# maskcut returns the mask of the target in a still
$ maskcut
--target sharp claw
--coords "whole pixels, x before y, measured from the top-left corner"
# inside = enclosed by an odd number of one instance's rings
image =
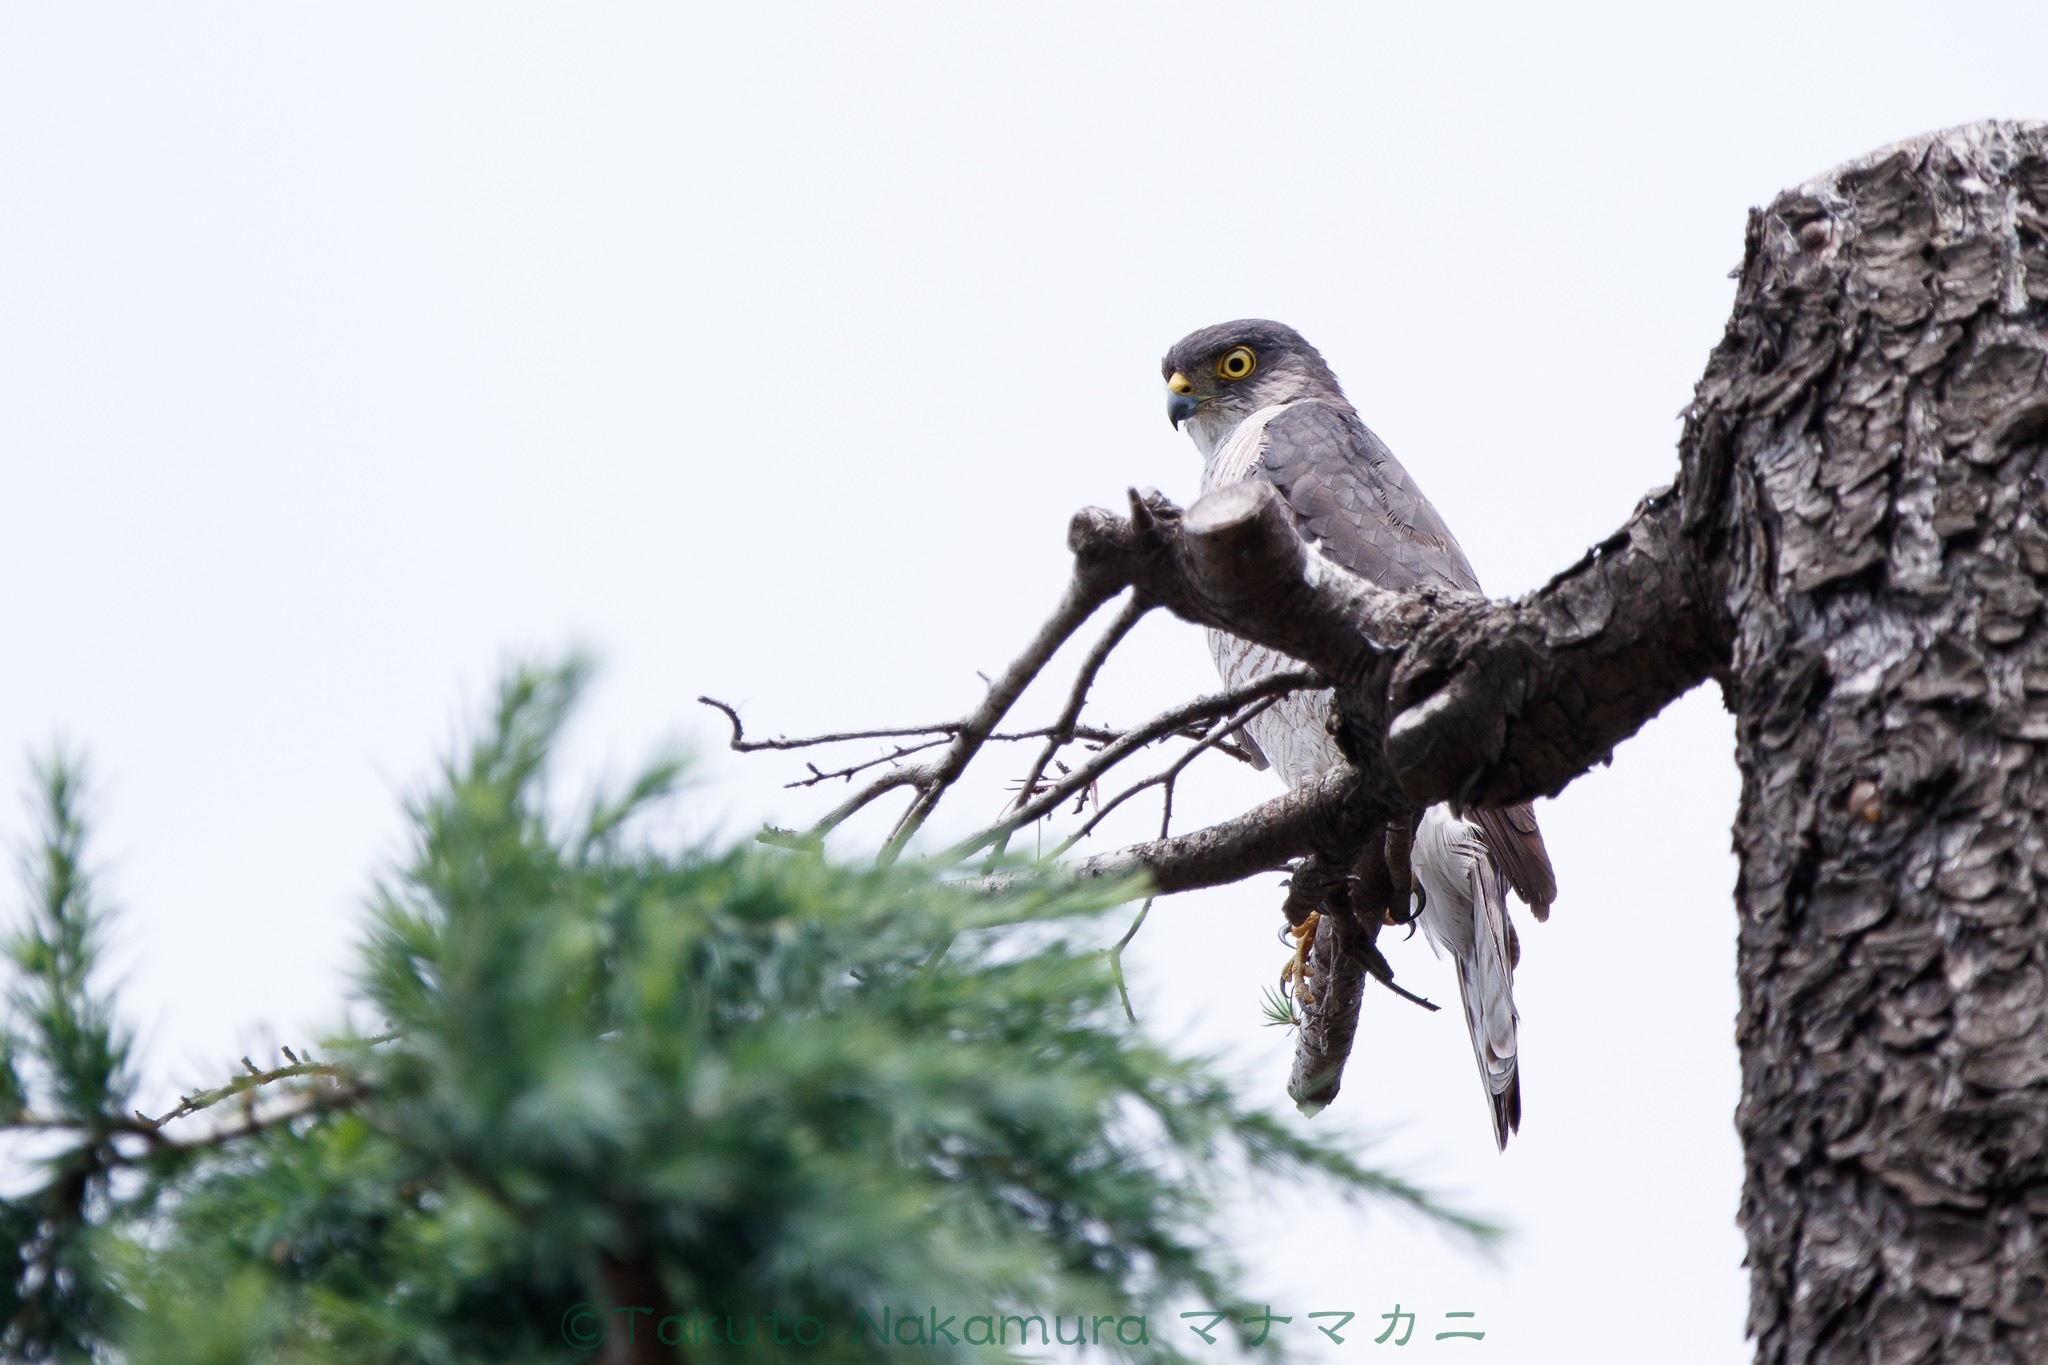
[[[1310,988],[1307,959],[1320,919],[1320,912],[1311,912],[1301,925],[1290,930],[1294,951],[1282,968],[1280,982],[1283,995],[1288,994],[1290,983],[1293,987],[1292,994],[1308,1005],[1314,1005],[1314,998]]]

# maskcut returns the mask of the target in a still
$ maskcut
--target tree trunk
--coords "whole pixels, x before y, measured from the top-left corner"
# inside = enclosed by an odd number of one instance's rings
[[[2048,556],[2048,125],[1982,124],[1902,144],[1786,194],[1752,217],[1736,312],[1689,415],[1680,490],[1732,642],[1722,686],[1736,717],[1743,792],[1737,825],[1742,1136],[1748,1165],[1741,1213],[1752,1276],[1751,1328],[1760,1362],[2048,1361],[2048,905],[2048,631],[2037,617]]]

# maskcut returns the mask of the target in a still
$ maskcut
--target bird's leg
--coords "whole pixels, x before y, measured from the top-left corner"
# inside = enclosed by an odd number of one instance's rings
[[[1384,980],[1391,979],[1391,968],[1375,945],[1379,931],[1390,919],[1392,907],[1402,902],[1399,882],[1393,875],[1394,861],[1388,855],[1387,847],[1399,825],[1388,825],[1385,839],[1369,840],[1361,850],[1353,866],[1347,885],[1349,908],[1358,933],[1349,937],[1347,945],[1367,974]],[[1405,852],[1399,865],[1406,871]]]
[[[1385,839],[1369,841],[1358,857],[1349,883],[1350,905],[1358,932],[1347,939],[1346,947],[1359,969],[1395,993],[1434,1012],[1438,1007],[1395,983],[1392,966],[1375,944],[1382,925],[1405,922],[1394,918],[1393,907],[1399,901],[1405,904],[1405,893],[1397,889],[1403,882],[1393,873],[1396,866],[1407,875],[1404,882],[1412,888],[1413,879],[1407,863],[1413,825],[1406,821],[1388,826]],[[1398,849],[1398,863],[1389,853]]]
[[[1287,922],[1289,935],[1317,911],[1336,882],[1331,873],[1316,855],[1310,854],[1299,859],[1291,866],[1289,879],[1285,884],[1287,894],[1282,906],[1282,912]]]
[[[1288,925],[1282,939],[1292,950],[1281,974],[1281,992],[1312,1006],[1317,1000],[1311,984],[1310,955],[1320,922],[1319,914],[1333,905],[1341,905],[1345,892],[1344,876],[1313,853],[1296,862],[1282,909]]]
[[[1283,967],[1280,976],[1280,986],[1282,993],[1299,999],[1304,1005],[1314,1006],[1315,1000],[1309,977],[1309,955],[1321,917],[1320,911],[1312,911],[1303,923],[1289,929],[1295,945],[1293,953]]]

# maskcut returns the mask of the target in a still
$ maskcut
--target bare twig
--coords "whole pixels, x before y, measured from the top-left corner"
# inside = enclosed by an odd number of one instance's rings
[[[874,739],[933,737],[918,745],[896,751],[880,760],[934,746],[956,735],[969,723],[965,719],[922,726],[878,729],[756,741],[743,739],[740,718],[734,705],[708,697],[699,697],[699,702],[719,710],[726,715],[734,727],[734,736],[727,746],[737,752],[790,751]],[[1016,732],[999,732],[987,736],[988,742],[1017,742],[1043,738],[1054,732],[1052,726]],[[1069,737],[1101,742],[1114,740],[1122,732],[1111,728],[1076,726]]]
[[[918,795],[900,819],[882,851],[882,862],[892,861],[913,836],[1015,702],[1064,642],[1106,601],[1126,585],[1089,570],[1086,561],[1080,561],[1059,606],[1004,674],[992,683],[982,703],[970,717],[939,760],[924,770],[924,779],[918,783]]]
[[[831,780],[850,780],[855,775],[885,763],[895,762],[946,743],[950,734],[958,731],[959,725],[948,726],[948,733],[915,745],[896,747],[889,753],[839,769],[821,771],[813,764],[806,764],[811,776],[784,784],[785,788],[792,789],[815,786]],[[1068,740],[1078,739],[1096,743],[1114,742],[1124,731],[1103,727],[1075,727]],[[1050,726],[1041,729],[1012,733],[999,733],[988,736],[988,742],[1015,742],[1046,737],[1051,731]],[[1218,747],[1228,749],[1227,744]]]
[[[1132,785],[1099,807],[1093,816],[1054,850],[1053,857],[1062,855],[1093,831],[1105,818],[1126,800],[1140,792],[1163,784],[1167,787],[1166,808],[1170,816],[1173,784],[1191,763],[1203,753],[1219,746],[1230,733],[1280,701],[1280,695],[1271,695],[1260,699],[1214,725],[1210,732],[1176,759],[1169,767]],[[1167,830],[1162,829],[1161,838],[1166,837]]]
[[[1205,748],[1228,749],[1227,738],[1234,726],[1205,730],[1200,726],[1247,703],[1324,685],[1319,677],[1308,670],[1273,675],[1246,687],[1197,699],[1165,712],[1130,730],[1081,726],[1064,717],[1057,725],[1016,732],[973,734],[980,725],[994,723],[980,714],[965,721],[913,730],[847,733],[796,740],[746,741],[755,747],[787,749],[880,735],[952,733],[952,746],[939,762],[895,767],[877,776],[816,822],[802,838],[819,839],[890,791],[913,786],[920,793],[893,833],[885,858],[901,848],[904,823],[921,806],[927,813],[957,774],[945,776],[954,754],[964,752],[969,760],[984,742],[1046,738],[1071,730],[1070,737],[1103,745],[1092,759],[1048,788],[1041,780],[1036,799],[950,849],[949,856],[965,857],[1057,809],[1067,798],[1085,790],[1131,753],[1161,740],[1186,735]],[[837,772],[819,772],[790,786],[814,786],[824,778],[851,776],[890,759],[892,755]],[[1010,673],[1016,674],[1037,652],[1059,619],[1058,614]],[[725,703],[706,702],[734,714]],[[1027,788],[1019,799],[1034,794]]]
[[[174,1140],[158,1137],[153,1145],[156,1151],[186,1153],[217,1147],[264,1130],[285,1125],[308,1115],[349,1105],[363,1093],[360,1087],[349,1084],[339,1084],[327,1092],[302,1092],[293,1103],[279,1106],[262,1113],[248,1108],[239,1121],[225,1124],[199,1136]]]
[[[1123,952],[1146,921],[1155,898],[1148,896],[1131,924],[1109,953],[1112,976],[1129,1022],[1136,1024],[1135,1014],[1130,1002],[1122,970],[1121,959]],[[1168,778],[1166,785],[1159,832],[1161,840],[1169,837],[1172,817],[1173,778]]]
[[[911,755],[931,749],[947,742],[949,736],[941,735],[914,745],[897,745],[888,753],[840,769],[822,770],[812,763],[805,763],[811,776],[783,784],[786,790],[815,786],[833,780],[851,781],[853,776],[882,764],[896,762]]]
[[[746,740],[741,717],[733,705],[708,696],[699,696],[698,702],[723,712],[732,726],[732,735],[727,746],[735,752],[747,753],[768,750],[793,750],[861,740],[920,737],[934,735],[947,736],[957,731],[959,723],[842,732],[794,739],[782,737],[764,740]]]
[[[1130,926],[1110,951],[1109,956],[1113,980],[1129,1022],[1136,1024],[1135,1014],[1130,1002],[1121,966],[1121,955],[1145,922],[1155,898],[1147,897]]]
[[[985,743],[996,737],[996,726],[1057,650],[1101,605],[1123,589],[1126,581],[1103,569],[1098,557],[1082,557],[1057,609],[999,679],[992,680],[981,704],[963,721],[936,725],[843,732],[801,739],[747,740],[736,707],[706,696],[699,700],[725,714],[734,729],[729,746],[743,752],[765,749],[797,749],[861,739],[944,737],[947,748],[934,762],[892,769],[876,777],[813,826],[808,837],[820,838],[878,798],[899,787],[913,787],[916,794],[895,825],[879,858],[885,864],[894,860]],[[793,785],[808,785],[833,775],[847,778],[875,764],[867,763],[833,774],[819,774]],[[1043,731],[1013,737],[1043,737]],[[923,743],[907,752],[934,746]]]
[[[102,1116],[84,1119],[23,1115],[2,1124],[0,1128],[40,1131],[94,1132],[146,1140],[147,1147],[138,1152],[124,1151],[110,1143],[104,1146],[100,1159],[113,1164],[130,1164],[149,1155],[194,1151],[214,1147],[317,1111],[351,1103],[363,1092],[359,1082],[338,1066],[304,1059],[284,1048],[292,1063],[272,1069],[257,1067],[247,1056],[241,1059],[246,1071],[223,1085],[182,1096],[179,1104],[155,1118],[138,1110],[130,1117]],[[241,1117],[193,1138],[173,1139],[165,1133],[166,1126],[228,1101],[242,1100]],[[259,1113],[254,1104],[265,1088],[279,1082],[316,1076],[329,1083],[320,1090],[298,1092],[291,1102]]]
[[[135,1117],[140,1126],[132,1131],[152,1133],[175,1121],[227,1100],[254,1093],[264,1087],[280,1081],[308,1076],[320,1076],[339,1082],[350,1081],[349,1074],[332,1064],[309,1061],[300,1061],[273,1069],[262,1069],[245,1057],[241,1060],[247,1073],[236,1076],[224,1085],[182,1096],[179,1104],[163,1114],[153,1118],[136,1111]]]
[[[1164,895],[1236,882],[1257,873],[1277,870],[1318,846],[1353,846],[1383,828],[1390,810],[1383,797],[1346,765],[1332,770],[1316,782],[1274,798],[1238,816],[1189,833],[1136,844],[1066,864],[1058,873],[1079,881],[1149,878],[1151,894]],[[993,895],[1046,879],[1046,870],[1020,868],[963,880],[962,887]]]
[[[1062,747],[1071,742],[1088,695],[1107,658],[1152,607],[1153,603],[1141,594],[1134,594],[1110,626],[1098,639],[1078,669],[1065,706],[1060,716],[1049,729],[1047,741],[1036,757],[1022,784],[1016,805],[1022,808],[1036,788],[1048,765]]]
[[[1082,790],[1137,750],[1180,732],[1194,724],[1228,714],[1248,703],[1324,685],[1315,673],[1299,670],[1274,674],[1244,687],[1196,699],[1163,713],[1105,746],[1089,761],[1051,787],[1030,804],[951,846],[946,857],[965,858],[1021,827],[1054,812],[1069,797]]]
[[[807,837],[813,839],[821,838],[856,813],[883,795],[897,788],[915,785],[924,780],[926,769],[920,766],[891,769],[881,774],[829,812],[810,828]]]

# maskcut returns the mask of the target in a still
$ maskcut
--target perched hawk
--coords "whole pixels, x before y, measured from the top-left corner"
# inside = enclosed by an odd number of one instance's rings
[[[1362,422],[1320,354],[1292,329],[1269,320],[1242,320],[1198,330],[1171,347],[1163,362],[1170,420],[1187,429],[1204,459],[1202,491],[1256,477],[1279,489],[1307,543],[1324,557],[1383,587],[1405,591],[1429,584],[1479,594],[1475,573],[1443,520],[1382,442]],[[1421,901],[1419,921],[1434,949],[1451,955],[1499,1146],[1519,1124],[1520,1100],[1512,972],[1520,950],[1507,916],[1505,890],[1511,886],[1541,920],[1555,896],[1554,876],[1530,807],[1456,814],[1442,804],[1425,811],[1413,840],[1410,864]],[[1329,728],[1331,698],[1321,693],[1290,696],[1249,723],[1250,739],[1292,788],[1311,782],[1342,760]],[[1294,665],[1282,655],[1212,630],[1210,646],[1225,684],[1235,687]]]

